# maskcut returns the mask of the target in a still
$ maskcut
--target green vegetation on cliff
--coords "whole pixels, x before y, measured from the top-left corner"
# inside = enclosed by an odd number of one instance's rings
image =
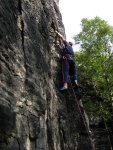
[[[112,78],[113,72],[113,27],[109,25],[106,21],[98,17],[94,17],[96,18],[90,20],[86,18],[83,18],[81,22],[81,27],[82,29],[80,33],[74,37],[75,41],[75,42],[80,44],[81,48],[80,52],[76,53],[77,68],[79,75],[79,82],[83,88],[83,93],[84,91],[83,97],[84,105],[87,112],[88,113],[90,113],[89,117],[91,118],[89,119],[95,118],[99,118],[100,120],[104,120],[104,123],[109,131],[112,132],[113,130],[113,125],[112,121],[113,117],[113,76]]]

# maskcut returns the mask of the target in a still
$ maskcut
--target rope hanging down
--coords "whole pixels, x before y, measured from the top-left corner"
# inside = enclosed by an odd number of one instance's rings
[[[69,76],[71,86],[74,96],[76,102],[78,107],[78,109],[82,118],[83,122],[85,127],[90,141],[91,141],[92,149],[93,150],[95,150],[92,140],[90,136],[89,130],[86,123],[82,114],[82,112],[77,99],[76,96],[74,89],[72,85],[70,77]]]
[[[95,150],[92,140],[90,136],[90,134],[86,123],[82,114],[82,112],[79,105],[78,100],[77,100],[75,92],[72,85],[71,80],[70,81],[70,82],[72,89],[75,99],[76,102],[80,113],[84,124],[87,132],[88,134],[88,136],[91,142],[92,148],[92,150]],[[58,32],[59,31],[58,26],[59,26],[58,23],[57,17],[54,7],[54,0],[51,0],[51,5],[55,18],[56,27],[55,28],[54,20],[54,18],[52,22],[52,26],[55,32],[56,28]],[[62,43],[60,39],[60,44],[62,48]]]

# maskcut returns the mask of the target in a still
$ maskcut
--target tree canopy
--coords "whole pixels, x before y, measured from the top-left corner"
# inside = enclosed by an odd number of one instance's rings
[[[109,25],[106,21],[98,17],[93,18],[95,19],[91,19],[83,18],[81,22],[81,29],[82,29],[80,33],[74,37],[75,41],[75,43],[79,43],[81,48],[80,52],[76,53],[75,57],[77,64],[77,69],[79,76],[79,82],[83,88],[84,94],[82,99],[83,99],[86,110],[90,111],[94,114],[93,117],[95,116],[99,116],[105,120],[105,121],[109,121],[112,120],[113,116],[113,27]]]

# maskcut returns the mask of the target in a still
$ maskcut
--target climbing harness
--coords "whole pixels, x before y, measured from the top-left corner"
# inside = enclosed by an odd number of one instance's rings
[[[70,78],[69,78],[71,86],[74,96],[76,102],[78,107],[78,109],[80,113],[84,124],[87,132],[88,134],[88,136],[91,142],[92,148],[92,150],[94,150],[94,146],[92,142],[92,139],[91,139],[89,131],[86,123],[82,114],[82,112],[77,99],[76,96],[74,89],[71,82]],[[56,14],[54,7],[54,3],[53,5],[54,1],[55,0],[52,0],[51,5],[52,9],[54,13],[55,19],[57,30],[58,31],[59,31],[58,28],[58,19],[57,21],[56,17],[57,19]],[[52,20],[52,26],[55,31],[56,29],[54,24],[54,20]],[[60,39],[60,43],[61,47],[64,47],[61,45],[63,45],[62,41]],[[73,56],[71,54],[67,54],[67,56]],[[64,56],[65,58],[67,57],[65,56]],[[63,78],[64,80],[64,75]],[[62,49],[63,48],[61,48],[61,49]],[[63,73],[63,70],[62,71]],[[68,92],[69,92],[69,91],[68,90]]]
[[[92,150],[95,150],[92,140],[90,136],[89,130],[86,123],[82,114],[82,112],[77,99],[74,89],[72,85],[70,77],[69,76],[70,82],[70,83],[74,96],[76,103],[77,103],[78,109],[82,118],[83,122],[87,132],[89,138],[92,146]]]

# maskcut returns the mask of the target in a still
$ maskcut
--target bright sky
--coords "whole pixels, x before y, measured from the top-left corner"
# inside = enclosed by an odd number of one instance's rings
[[[86,18],[91,19],[97,16],[101,18],[102,19],[106,20],[108,23],[108,24],[113,26],[113,15],[112,17],[113,11],[113,0],[59,0],[59,3],[60,11],[62,15],[63,22],[65,27],[66,39],[69,40],[67,41],[72,40],[73,42],[72,37],[80,32],[80,30],[81,26],[80,26],[82,18]],[[78,48],[77,46],[73,46],[75,47],[73,48],[77,50]]]

